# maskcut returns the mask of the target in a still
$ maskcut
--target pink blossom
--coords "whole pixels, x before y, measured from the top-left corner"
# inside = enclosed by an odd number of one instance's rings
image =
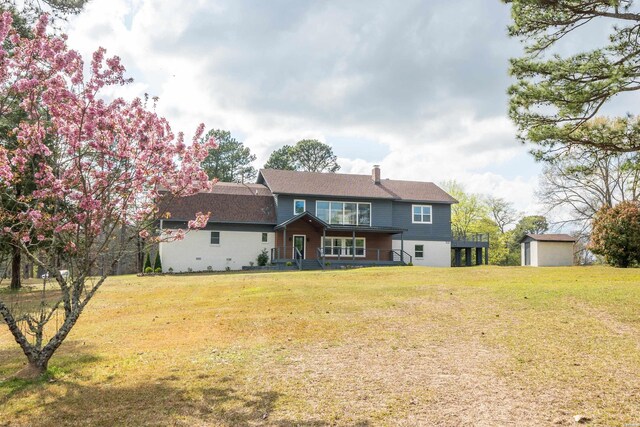
[[[25,117],[12,132],[17,142],[15,147],[0,146],[0,186],[13,186],[28,168],[34,167],[34,188],[29,196],[20,196],[17,202],[26,207],[21,213],[0,205],[0,216],[12,226],[3,228],[3,232],[29,243],[32,234],[41,242],[50,236],[69,253],[93,250],[82,245],[88,241],[98,241],[112,229],[124,225],[137,227],[140,237],[150,237],[149,229],[156,218],[160,185],[174,196],[187,196],[211,187],[211,183],[199,164],[216,144],[212,139],[202,140],[205,125],[199,125],[192,139],[193,143],[187,146],[182,132],[174,133],[167,120],[148,109],[144,100],[107,99],[103,94],[106,89],[124,85],[132,80],[125,77],[125,69],[118,57],[108,57],[106,50],[100,47],[93,55],[85,76],[83,61],[79,53],[67,47],[66,36],[50,36],[46,34],[48,19],[45,15],[39,20],[31,38],[24,38],[12,28],[11,13],[2,13],[0,21],[0,96],[6,98],[9,94],[19,99]],[[207,225],[209,214],[199,213],[189,224],[189,228],[201,228]],[[8,39],[13,43],[10,59],[3,47]],[[179,239],[184,237],[184,231],[164,235]],[[54,147],[48,142],[52,139],[58,142]],[[61,206],[65,209],[52,209]]]

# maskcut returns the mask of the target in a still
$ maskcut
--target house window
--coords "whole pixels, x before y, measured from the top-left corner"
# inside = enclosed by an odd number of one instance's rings
[[[316,216],[320,219],[330,224],[344,225],[371,226],[371,203],[344,202],[328,201],[316,201]]]
[[[412,223],[416,223],[431,224],[432,222],[432,207],[429,205],[412,205]]]
[[[414,252],[415,258],[424,258],[424,245],[415,245]]]
[[[325,256],[351,256],[354,254],[353,241],[351,237],[325,237],[323,248]],[[364,257],[366,254],[366,238],[355,238],[355,257]]]
[[[210,234],[210,244],[213,245],[219,245],[220,243],[220,232],[216,231],[212,231]]]
[[[306,204],[305,200],[294,200],[294,215],[297,215],[302,213],[306,211]]]
[[[261,239],[262,243],[267,243],[268,241],[268,233],[262,233],[262,235]]]

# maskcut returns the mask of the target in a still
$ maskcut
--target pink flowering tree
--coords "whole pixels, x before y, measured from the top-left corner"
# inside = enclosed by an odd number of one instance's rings
[[[24,117],[13,131],[13,144],[0,144],[0,195],[11,202],[0,205],[0,236],[50,276],[42,285],[42,303],[37,309],[15,312],[0,293],[0,314],[29,362],[19,374],[24,377],[37,376],[45,371],[51,357],[69,333],[88,303],[104,282],[109,268],[98,268],[106,257],[114,266],[123,255],[130,239],[141,237],[154,239],[158,198],[189,195],[210,187],[207,176],[199,165],[214,144],[211,140],[200,142],[204,126],[199,127],[190,145],[185,145],[182,134],[174,135],[167,121],[148,108],[145,100],[138,99],[128,102],[119,98],[107,101],[101,94],[105,88],[127,84],[123,68],[118,57],[106,58],[103,48],[94,53],[87,75],[80,55],[66,46],[66,38],[47,35],[47,17],[42,17],[33,32],[33,39],[22,38],[14,31],[10,14],[4,13],[0,20],[0,116],[6,106],[20,106]],[[193,228],[204,227],[209,214],[200,214],[188,224]],[[28,179],[32,190],[26,196],[14,190]],[[55,316],[58,322],[49,322]]]

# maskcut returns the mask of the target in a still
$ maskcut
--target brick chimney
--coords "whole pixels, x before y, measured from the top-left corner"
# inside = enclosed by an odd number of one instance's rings
[[[375,165],[373,166],[372,175],[372,180],[373,180],[375,184],[380,184],[381,176],[380,170],[380,166],[379,165]]]

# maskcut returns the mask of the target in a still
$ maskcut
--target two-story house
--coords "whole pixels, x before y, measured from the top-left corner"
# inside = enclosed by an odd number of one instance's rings
[[[159,244],[163,268],[175,271],[191,271],[238,269],[256,262],[257,255],[266,248],[272,263],[289,263],[308,268],[342,265],[387,265],[412,263],[417,265],[446,267],[451,265],[451,204],[458,202],[434,183],[381,179],[379,166],[375,166],[371,175],[305,172],[267,169],[260,170],[256,184],[217,183],[211,191],[168,201],[161,206],[161,212],[169,212],[171,217],[160,222],[163,230],[183,228],[196,212],[212,212],[206,229],[189,232],[183,240]]]

